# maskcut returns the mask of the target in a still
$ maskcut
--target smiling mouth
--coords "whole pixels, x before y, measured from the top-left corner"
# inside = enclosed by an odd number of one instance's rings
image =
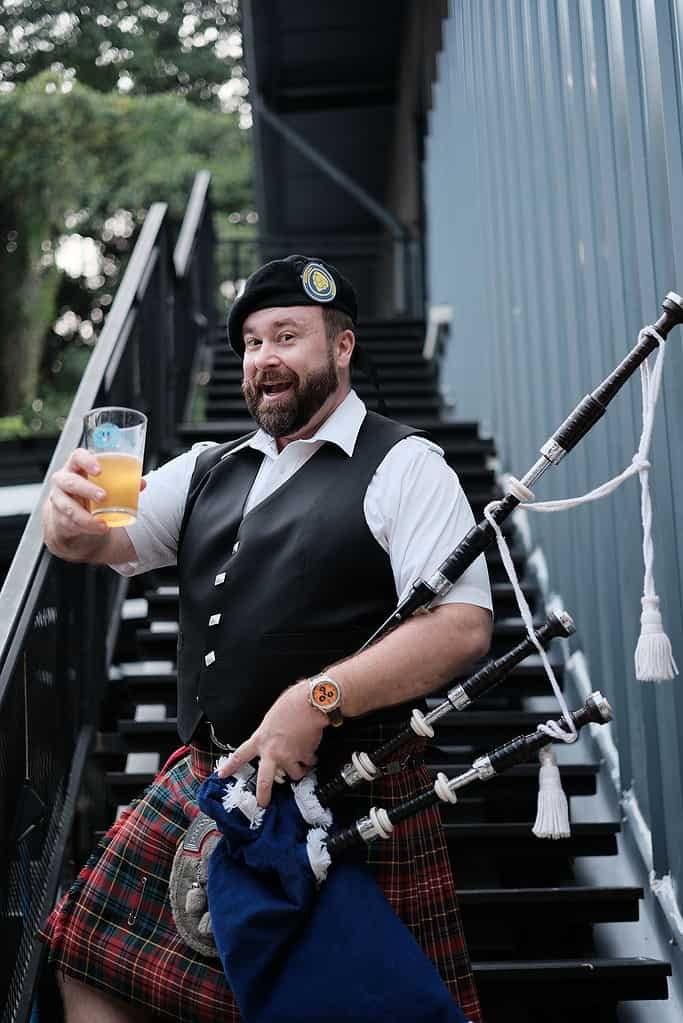
[[[262,394],[266,397],[276,397],[282,395],[292,387],[291,382],[276,382],[278,383],[262,384],[261,387]]]

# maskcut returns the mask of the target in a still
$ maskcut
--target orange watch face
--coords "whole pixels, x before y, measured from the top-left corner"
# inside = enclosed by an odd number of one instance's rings
[[[313,700],[317,706],[324,710],[333,709],[339,701],[339,693],[337,687],[325,681],[318,681],[312,688],[311,695]]]

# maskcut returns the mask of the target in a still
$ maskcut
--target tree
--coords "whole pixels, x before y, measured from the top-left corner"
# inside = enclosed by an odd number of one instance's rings
[[[244,98],[248,89],[241,61],[242,53],[238,0],[167,0],[160,2],[137,0],[91,0],[87,3],[65,0],[57,4],[47,0],[6,0],[0,29],[0,88],[8,89],[46,70],[60,70],[65,77],[104,92],[117,91],[138,95],[172,92],[194,102],[227,110],[239,109],[248,114]]]
[[[51,357],[72,338],[91,344],[110,298],[112,281],[150,202],[161,199],[169,203],[172,218],[180,219],[197,169],[206,167],[212,171],[214,204],[227,212],[251,208],[251,150],[248,134],[239,128],[237,115],[199,108],[173,94],[144,97],[103,94],[48,71],[0,96],[0,159],[3,171],[0,193],[0,416],[17,413],[35,396],[39,370],[43,361],[45,330],[54,319],[54,311],[73,317],[52,335],[48,351]],[[69,229],[92,238],[97,264],[95,273],[87,274],[76,315],[73,308],[79,299],[55,267],[57,248]]]

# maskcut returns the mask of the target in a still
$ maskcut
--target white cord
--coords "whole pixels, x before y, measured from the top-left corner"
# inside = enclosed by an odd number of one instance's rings
[[[636,473],[640,476],[644,574],[641,622],[641,632],[635,655],[636,678],[641,681],[667,680],[674,677],[678,671],[669,640],[663,629],[654,579],[654,550],[652,538],[652,505],[649,487],[650,453],[656,408],[660,392],[665,348],[665,341],[651,325],[640,330],[638,342],[649,336],[657,341],[658,347],[653,367],[647,358],[641,364],[642,429],[638,448],[630,463],[621,473],[580,497],[543,502],[521,501],[520,506],[530,511],[545,512],[556,512],[598,500],[610,494]],[[508,491],[519,499],[524,486],[512,476],[507,484]],[[488,515],[487,520],[496,528]]]
[[[493,517],[492,512],[499,503],[495,501],[489,503],[484,510],[485,517],[494,530],[503,563],[513,588],[520,612],[529,637],[539,653],[544,668],[559,704],[568,727],[569,733],[551,721],[538,727],[550,736],[567,743],[576,741],[577,735],[576,728],[545,651],[535,633],[531,612],[521,587],[507,543],[500,527]]]

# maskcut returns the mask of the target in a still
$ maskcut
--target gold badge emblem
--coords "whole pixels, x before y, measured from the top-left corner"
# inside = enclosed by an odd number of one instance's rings
[[[336,297],[336,286],[332,277],[326,269],[319,263],[310,262],[304,268],[302,275],[302,282],[304,290],[311,299],[318,302],[330,302]]]

